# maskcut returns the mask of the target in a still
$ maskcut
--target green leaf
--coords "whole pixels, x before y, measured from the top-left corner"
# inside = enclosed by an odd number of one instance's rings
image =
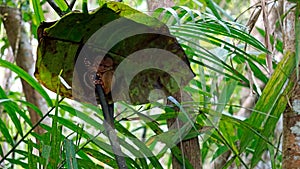
[[[223,146],[219,147],[216,151],[213,156],[212,161],[216,159],[216,158],[220,156],[226,152],[228,152],[228,147],[226,146]]]
[[[78,165],[80,168],[87,169],[103,169],[105,168],[99,165],[94,163],[95,162],[85,160],[83,159],[77,159]]]
[[[17,159],[9,159],[8,157],[7,161],[11,164],[19,165],[20,166],[25,169],[28,169],[28,163],[22,162],[21,160]]]
[[[235,141],[236,141],[234,127],[232,123],[222,120],[221,122],[220,120],[219,127],[220,132],[221,130],[222,135],[226,140],[227,142],[230,146],[231,151],[235,152],[234,153],[234,154],[238,154],[238,151],[239,153],[237,146],[236,148]],[[227,148],[229,149],[228,146]]]
[[[33,24],[38,25],[41,23],[41,22],[45,20],[44,15],[41,4],[40,5],[40,0],[30,0],[31,6],[33,7],[34,11],[34,15],[31,16],[35,17],[35,20],[33,20],[37,22]]]
[[[217,19],[221,20],[221,17],[218,12],[214,1],[210,0],[205,0],[207,6],[212,12]]]
[[[7,98],[8,99],[0,99],[0,105],[3,103],[8,102],[12,101],[11,100]]]
[[[33,143],[29,138],[28,143],[28,167],[31,169],[37,169],[37,161],[35,157],[35,155],[34,157],[32,150],[33,152]]]
[[[283,91],[286,87],[285,83],[286,84],[292,72],[294,71],[295,67],[295,55],[293,55],[289,53],[287,53],[280,63],[278,65],[274,73],[269,81],[266,86],[262,94],[262,95],[256,104],[255,109],[255,110],[251,115],[249,119],[249,124],[253,124],[253,126],[260,129],[264,128],[265,122],[272,114],[269,114],[273,108],[274,106],[278,101],[278,95],[279,97],[282,93],[282,89]],[[274,86],[276,86],[276,89],[274,89]],[[264,113],[259,113],[262,112]]]
[[[160,21],[161,21],[167,24],[168,25],[172,25],[176,24],[180,25],[181,23],[180,19],[177,12],[172,8],[159,8],[157,9],[156,9],[152,15],[154,17],[159,18],[162,13],[164,14],[162,19],[161,17]]]
[[[41,117],[43,116],[43,114],[41,110],[35,105],[29,102],[22,100],[18,100],[19,103],[20,101],[20,103],[25,105],[26,106],[30,107],[32,109]]]
[[[52,101],[49,96],[39,83],[26,72],[24,70],[17,66],[7,61],[0,59],[0,66],[3,67],[7,68],[14,72],[20,77],[23,79],[29,84],[38,92],[41,94],[41,95],[46,101],[49,107],[52,107],[53,105]]]
[[[54,0],[54,1],[62,11],[69,11],[69,7],[68,6],[66,3],[66,1],[62,0]]]
[[[96,137],[84,131],[81,132],[83,133],[81,133],[83,137],[91,141],[92,142],[107,153],[113,156],[111,147],[108,143],[107,145],[106,143],[96,139],[90,139]],[[77,126],[79,125],[74,124],[74,122],[68,120],[60,117],[57,117],[58,122],[64,126],[75,132],[77,132],[81,129]],[[142,156],[142,154],[132,146],[125,141],[121,139],[120,140],[121,145],[129,151],[135,156],[139,156],[138,157]],[[139,168],[135,161],[134,161],[128,157],[125,158],[126,161],[130,161],[130,165],[131,164],[135,166],[134,168]],[[103,131],[104,129],[103,125],[102,125],[99,124],[99,127],[95,128],[99,130],[99,129]],[[50,117],[54,118],[56,116],[50,115]]]
[[[3,135],[5,139],[5,141],[6,141],[12,146],[14,146],[14,142],[13,139],[10,134],[8,130],[7,126],[0,117],[0,129],[2,130],[0,130]]]
[[[270,117],[265,119],[264,123],[264,128],[261,134],[262,136],[271,138],[274,134],[273,134],[276,129],[276,125],[282,114],[285,110],[286,106],[288,103],[287,96],[292,89],[293,89],[294,83],[291,81],[290,80],[283,92],[279,97],[274,106],[274,107],[271,108]],[[266,149],[267,151],[268,146],[271,147],[269,142],[264,141],[260,136],[259,138],[255,143],[253,146],[254,148],[253,158],[251,160],[251,165],[254,166],[262,159],[259,158],[263,154]],[[273,146],[273,150],[275,146],[271,144]],[[272,133],[271,135],[269,134]]]
[[[2,104],[3,104],[6,111],[13,122],[18,131],[18,133],[19,131],[22,137],[23,135],[23,130],[19,119],[16,113],[17,112],[22,116],[26,115],[21,111],[16,103],[12,102],[2,102]],[[1,86],[0,87],[0,98],[8,99],[7,98],[7,97],[4,90],[3,90]],[[28,123],[31,124],[31,123],[32,122]],[[26,120],[26,117],[25,118]]]
[[[120,123],[116,123],[116,129],[123,134],[128,137],[132,139],[131,140],[134,144],[140,148],[141,152],[145,154],[151,162],[151,165],[157,167],[155,168],[160,168],[162,167],[160,163],[158,161],[157,157],[153,155],[151,151],[141,142],[131,133],[123,127]],[[128,109],[129,108],[140,116],[143,121],[158,135],[164,134],[163,133],[163,131],[158,125],[155,121],[151,121],[149,118],[135,110],[130,106],[127,105]],[[171,148],[172,154],[178,159],[181,164],[186,166],[186,168],[192,168],[191,164],[190,163],[186,158],[184,159],[183,160],[182,153],[178,147],[176,146],[175,146]],[[166,145],[165,148],[159,153],[162,153],[167,150]],[[166,133],[166,135],[171,134],[172,134],[172,130],[171,132]],[[161,139],[166,139],[163,137],[159,137],[158,139],[163,138]],[[152,141],[151,137],[148,141],[150,142]],[[163,142],[166,144],[169,142]],[[170,144],[169,147],[171,147]],[[170,112],[166,113],[167,114]]]
[[[138,147],[140,151],[140,153],[143,153],[150,161],[153,165],[154,166],[158,168],[162,168],[162,166],[159,162],[158,160],[153,153],[149,150],[147,146],[137,138],[123,126],[119,123],[116,123],[115,126],[117,130],[128,138],[134,143],[135,147]],[[124,144],[123,140],[120,139],[121,146],[122,145]],[[132,151],[132,148],[131,149]]]
[[[57,119],[56,121],[54,116],[52,125],[51,138],[51,143],[50,162],[51,166],[56,168],[59,162],[60,153],[60,149],[62,138],[62,126],[57,126]],[[53,125],[54,122],[56,125]]]
[[[105,164],[106,164],[113,168],[118,168],[118,166],[116,162],[117,161],[112,158],[96,150],[88,148],[83,148],[82,151],[96,159],[104,163]]]
[[[45,166],[47,166],[49,161],[51,150],[51,146],[43,144],[42,147],[42,152],[41,156],[45,159]]]
[[[60,104],[59,107],[64,110],[70,113],[71,115],[76,116],[84,121],[88,124],[94,127],[95,127],[95,129],[99,130],[104,131],[104,129],[102,125],[94,119],[88,115],[79,110],[77,110],[67,105]]]
[[[66,152],[65,151],[66,157],[67,169],[78,169],[78,166],[77,161],[75,157],[76,156],[73,142],[71,140],[67,139],[65,139],[64,142],[64,148]]]
[[[285,108],[287,103],[286,96],[292,88],[292,83],[289,79],[296,66],[295,55],[288,52],[287,53],[282,60],[278,65],[275,70],[273,74],[267,84],[261,96],[257,102],[253,111],[249,119],[247,119],[247,123],[257,130],[261,130],[261,134],[258,138],[254,144],[254,157],[251,161],[251,166],[255,166],[260,159],[261,155],[267,147],[267,141],[262,141],[263,137],[272,137],[274,133],[273,132],[275,128],[276,124],[279,119]],[[242,136],[241,141],[241,149],[244,150],[249,144],[253,138],[254,135],[248,132]],[[273,87],[276,86],[276,88]]]

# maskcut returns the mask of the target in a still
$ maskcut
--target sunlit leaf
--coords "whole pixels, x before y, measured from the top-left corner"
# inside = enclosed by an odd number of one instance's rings
[[[250,117],[247,121],[252,127],[257,129],[262,130],[261,133],[262,137],[258,137],[258,139],[255,143],[255,153],[254,151],[255,157],[251,161],[251,165],[254,166],[258,163],[262,154],[267,147],[267,142],[262,140],[263,137],[268,137],[272,135],[276,125],[287,104],[286,96],[292,88],[293,85],[289,79],[289,78],[294,70],[296,65],[295,59],[295,55],[287,53],[280,63],[278,65],[274,73],[269,81],[266,86],[261,96],[257,102],[253,111]],[[242,150],[246,148],[249,144],[253,137],[252,133],[248,133],[243,135],[241,139],[241,146]],[[276,86],[276,88],[273,87]]]
[[[69,10],[67,3],[66,5],[66,1],[62,0],[54,0],[54,1],[62,11],[68,11],[68,8]]]
[[[35,17],[35,20],[33,20],[37,22],[33,24],[38,25],[41,23],[41,22],[45,20],[44,15],[41,4],[40,5],[40,0],[30,0],[31,3],[34,10],[35,15],[34,13],[33,17]]]
[[[7,61],[0,59],[0,66],[3,67],[7,68],[14,72],[23,79],[29,84],[38,92],[41,94],[41,95],[46,101],[49,107],[53,105],[52,101],[49,96],[39,83],[32,77],[29,74],[19,67]]]

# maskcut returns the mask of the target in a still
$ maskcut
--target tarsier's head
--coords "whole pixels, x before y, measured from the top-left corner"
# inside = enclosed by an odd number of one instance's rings
[[[114,63],[112,59],[113,58],[108,57],[104,57],[99,66],[97,70],[97,73],[104,73],[108,71],[113,69]]]
[[[105,56],[101,61],[101,57],[92,57],[96,60],[88,60],[86,57],[84,61],[85,66],[87,69],[88,70],[85,75],[89,77],[85,79],[89,81],[85,84],[89,84],[89,86],[93,86],[92,89],[96,84],[100,84],[102,87],[106,95],[110,93],[111,88],[113,85],[112,80],[113,82],[114,66],[115,65],[112,58],[108,57]],[[96,76],[98,76],[97,78],[96,80]],[[99,63],[100,61],[100,65]]]

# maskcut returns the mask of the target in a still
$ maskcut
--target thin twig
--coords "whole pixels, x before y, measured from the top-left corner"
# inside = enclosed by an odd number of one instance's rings
[[[270,27],[268,19],[268,8],[267,8],[265,0],[261,0],[261,4],[263,13],[263,21],[265,29],[265,43],[266,47],[268,50],[268,51],[272,52],[272,48],[270,40]],[[269,53],[267,53],[266,59],[268,68],[269,78],[272,75],[273,71],[272,59],[273,59],[271,54]]]

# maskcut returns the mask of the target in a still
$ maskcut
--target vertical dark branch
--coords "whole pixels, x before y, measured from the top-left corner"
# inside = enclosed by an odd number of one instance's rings
[[[105,98],[104,91],[101,85],[99,84],[95,84],[96,92],[99,98],[103,113],[104,117],[104,124],[103,122],[106,132],[106,133],[112,146],[113,151],[115,155],[115,156],[119,169],[127,169],[127,168],[124,156],[121,150],[121,148],[115,130],[114,122],[113,117],[114,111],[113,113],[114,105],[112,104],[108,104]],[[96,80],[99,80],[99,77],[96,77]]]

